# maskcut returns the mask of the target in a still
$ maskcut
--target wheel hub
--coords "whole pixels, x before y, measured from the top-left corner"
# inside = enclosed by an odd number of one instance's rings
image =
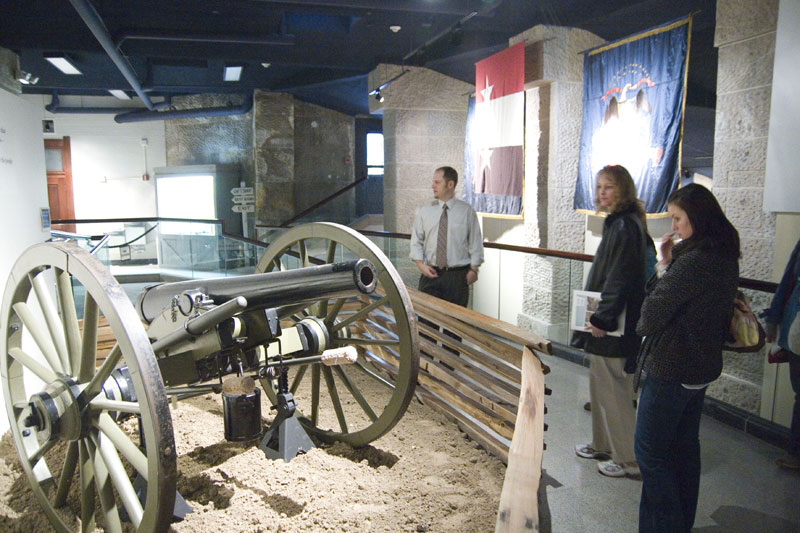
[[[77,440],[83,436],[83,427],[81,411],[78,406],[78,399],[80,393],[80,389],[75,381],[68,377],[61,377],[47,385],[43,391],[33,394],[30,398],[28,407],[30,411],[24,419],[24,426],[35,429],[40,441],[45,442],[60,439],[72,441]]]

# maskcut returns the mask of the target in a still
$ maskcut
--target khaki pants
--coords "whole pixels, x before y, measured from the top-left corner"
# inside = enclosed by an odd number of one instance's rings
[[[634,375],[624,373],[625,358],[612,358],[592,355],[589,376],[593,440],[591,445],[595,450],[608,453],[616,464],[635,462],[634,445],[634,437],[636,412],[633,406],[633,389]]]

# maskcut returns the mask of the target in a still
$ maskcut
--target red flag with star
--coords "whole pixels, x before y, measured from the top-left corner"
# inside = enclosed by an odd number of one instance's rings
[[[476,63],[476,79],[475,130],[474,145],[476,153],[476,169],[473,183],[475,193],[504,196],[521,197],[523,180],[524,96],[524,43],[520,43]]]

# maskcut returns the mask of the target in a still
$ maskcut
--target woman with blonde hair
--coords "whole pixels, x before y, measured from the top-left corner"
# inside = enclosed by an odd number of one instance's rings
[[[633,445],[635,422],[635,410],[632,403],[633,385],[632,368],[626,368],[626,360],[634,360],[639,348],[641,338],[635,332],[641,304],[644,298],[646,248],[647,244],[644,209],[636,196],[635,186],[629,173],[623,166],[614,165],[601,168],[596,177],[596,203],[598,211],[608,213],[604,222],[602,239],[595,255],[584,290],[601,292],[600,303],[590,319],[590,333],[577,332],[571,344],[582,348],[592,355],[590,362],[590,397],[592,417],[592,443],[575,445],[575,453],[582,458],[608,459],[597,464],[600,474],[612,477],[621,477],[638,474]],[[613,336],[606,334],[619,328],[618,320],[624,309],[626,313],[622,336]]]

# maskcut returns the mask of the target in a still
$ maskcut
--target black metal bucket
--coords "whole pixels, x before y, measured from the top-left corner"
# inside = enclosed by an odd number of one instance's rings
[[[261,404],[260,397],[261,392],[259,388],[255,388],[251,394],[232,394],[222,391],[224,428],[225,439],[229,441],[243,441],[255,439],[262,434]]]

